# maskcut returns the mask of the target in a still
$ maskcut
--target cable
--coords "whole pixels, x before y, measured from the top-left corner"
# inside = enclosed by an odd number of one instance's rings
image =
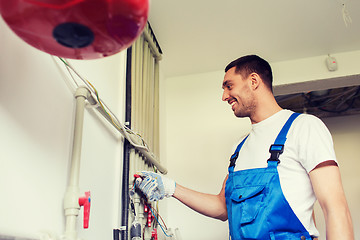
[[[116,116],[106,105],[98,95],[96,95],[97,93],[96,89],[92,86],[90,82],[83,78],[71,65],[68,61],[63,59],[59,57],[60,60],[64,63],[66,67],[73,71],[80,79],[82,81],[83,81],[90,93],[95,95],[96,97],[91,96],[91,100],[98,101],[100,105],[97,109],[124,137],[129,143],[139,151],[143,158],[147,159],[158,169],[162,169],[161,172],[166,173],[167,171],[160,165],[156,159],[156,157],[140,134],[136,133],[131,129],[121,124],[121,123]],[[95,104],[90,103],[94,106]],[[72,79],[76,82],[74,78]]]
[[[306,100],[309,106],[312,107],[317,108],[325,112],[337,113],[341,113],[346,111],[353,107],[355,100],[358,95],[360,91],[360,87],[355,88],[357,89],[351,88],[346,89],[348,90],[343,90],[339,92],[333,94],[329,94],[325,96],[318,97],[312,98],[313,97],[306,95],[308,94],[303,94],[303,96]],[[340,106],[346,102],[350,99],[352,100],[350,104],[344,109],[340,110],[335,110],[327,109],[326,106],[327,106],[331,103],[338,101],[340,98],[340,103],[337,105]],[[351,96],[347,96],[344,100],[342,100],[343,96],[349,94]]]
[[[76,74],[93,94],[95,94],[97,100],[100,105],[101,108],[109,118],[113,124],[113,126],[123,133],[124,136],[134,147],[139,148],[146,150],[150,153],[151,153],[144,139],[137,133],[123,125],[120,122],[116,116],[107,106],[100,98],[98,92],[94,86],[87,80],[80,75],[71,65],[69,62],[60,57],[58,58],[63,62],[70,74],[70,75],[77,86],[79,85],[77,83],[70,71],[71,70]],[[135,135],[141,141],[142,145],[135,143],[129,135],[130,134]],[[115,118],[116,122],[114,120]]]
[[[51,55],[50,55],[52,60],[59,71],[59,72],[62,76],[65,81],[65,83],[68,87],[72,94],[74,95],[78,86],[77,82],[74,79],[74,78],[69,70],[69,69],[65,64],[67,71],[68,71],[72,81],[69,80],[69,76],[65,74],[65,73],[62,68],[62,65],[60,66],[58,61],[56,60],[55,56]]]
[[[153,208],[151,207],[149,208],[152,214],[156,220],[164,234],[165,234],[166,237],[171,237],[171,236],[167,234],[165,230],[164,230],[162,225],[160,223],[158,219],[155,215],[153,211]],[[159,215],[161,219],[162,219],[160,215]]]
[[[89,89],[92,89],[91,86],[90,87],[88,83],[87,80],[84,80],[86,79],[82,77],[72,66],[68,61],[60,57],[58,57],[65,65],[66,66],[72,70],[83,82]],[[76,82],[74,78],[73,78],[75,82]]]
[[[321,106],[319,109],[326,112],[335,113],[340,113],[345,112],[352,108],[355,102],[356,98],[360,92],[360,87],[358,87],[357,90],[352,96],[348,97],[339,104],[338,106],[340,106],[344,103],[351,99],[351,101],[347,106],[347,107],[341,110],[335,110],[327,109]]]
[[[166,230],[167,230],[167,227],[163,219],[160,215],[157,210],[156,210],[152,207],[150,205],[150,209],[154,210],[155,212],[161,220]],[[159,221],[158,224],[160,225]]]

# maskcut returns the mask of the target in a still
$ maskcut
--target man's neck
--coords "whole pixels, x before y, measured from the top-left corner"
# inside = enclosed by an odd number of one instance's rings
[[[271,104],[267,104],[259,105],[256,111],[255,112],[250,118],[252,124],[258,123],[268,118],[273,115],[282,110],[282,109],[275,101]]]

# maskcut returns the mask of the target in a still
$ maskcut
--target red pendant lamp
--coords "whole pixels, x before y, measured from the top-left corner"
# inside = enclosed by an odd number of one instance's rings
[[[0,13],[5,21],[12,30],[27,43],[40,50],[53,55],[66,58],[77,59],[94,59],[109,56],[129,47],[141,33],[146,25],[148,16],[149,4],[148,0],[0,0]]]

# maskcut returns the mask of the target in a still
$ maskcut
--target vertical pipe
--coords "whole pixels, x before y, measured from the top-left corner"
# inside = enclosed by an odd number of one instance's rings
[[[140,110],[141,94],[139,93],[141,88],[141,75],[142,77],[141,71],[141,67],[140,62],[142,43],[141,45],[142,40],[142,36],[141,35],[136,42],[135,56],[134,60],[135,62],[134,66],[135,70],[134,82],[136,87],[135,90],[136,97],[134,99],[133,105],[135,109],[134,113],[134,117],[132,119],[132,124],[133,128],[137,133],[141,134],[139,124]],[[138,162],[139,157],[137,152],[136,152],[133,159],[134,167],[133,171],[137,171],[138,170],[139,160]]]
[[[144,133],[144,126],[143,128],[144,117],[143,113],[144,105],[143,99],[145,98],[144,94],[144,87],[145,89],[144,83],[145,79],[144,74],[144,69],[145,59],[144,54],[145,56],[146,52],[144,48],[145,40],[144,36],[143,35],[140,39],[139,48],[140,48],[138,61],[139,74],[138,78],[139,82],[139,86],[138,93],[140,97],[139,99],[138,106],[138,114],[137,123],[139,130],[139,132],[146,141],[146,139]],[[137,170],[145,170],[145,165],[144,163],[142,154],[139,153],[137,156],[138,156],[137,160],[138,166]]]
[[[139,73],[138,62],[140,48],[139,50],[141,35],[135,42],[133,46],[132,57],[132,69],[131,67],[132,74],[131,78],[132,86],[132,103],[131,120],[131,124],[132,128],[135,132],[139,131],[137,123],[138,115],[138,100],[140,96],[139,96],[138,92],[139,84],[138,79]],[[137,154],[136,152],[133,148],[130,152],[130,176],[133,176],[137,168],[137,160],[136,162]],[[137,196],[134,196],[133,198],[134,204],[135,212],[137,215],[138,209],[138,205],[136,202]],[[128,228],[130,229],[132,221],[136,218],[135,217],[134,215],[130,215],[129,221],[128,224]]]
[[[148,57],[149,53],[148,50],[147,43],[145,40],[143,43],[144,54],[143,67],[142,81],[143,79],[142,98],[142,110],[141,114],[142,114],[141,122],[142,134],[145,140],[146,142],[148,138],[148,137],[146,134],[146,122],[147,118],[146,109],[147,96],[148,80]]]
[[[133,45],[131,55],[131,107],[131,128],[136,132],[138,131],[137,124],[136,125],[137,113],[137,108],[138,108],[137,104],[138,92],[137,94],[138,85],[137,78],[138,74],[136,65],[137,58],[137,54],[138,50],[139,40],[137,40]],[[130,153],[130,176],[133,176],[134,172],[136,168],[134,158],[135,160],[135,151],[133,148]]]
[[[136,55],[135,60],[135,66],[136,77],[135,75],[136,88],[135,93],[136,91],[136,97],[134,103],[135,108],[136,106],[135,117],[132,122],[135,130],[137,133],[142,134],[141,132],[141,128],[139,119],[141,119],[141,108],[142,96],[141,92],[142,86],[142,68],[141,70],[142,62],[142,48],[143,36],[141,36],[137,41]],[[140,165],[141,159],[138,152],[136,152],[134,160],[133,158],[134,164],[134,171],[140,170]]]
[[[138,133],[140,133],[139,124],[138,126],[138,121],[140,113],[140,108],[141,96],[140,92],[141,86],[141,75],[142,77],[141,68],[141,60],[140,62],[141,54],[141,50],[142,46],[141,41],[142,43],[142,37],[140,37],[136,42],[135,54],[134,57],[134,65],[133,67],[135,72],[133,81],[135,85],[135,90],[134,88],[135,93],[135,97],[133,98],[134,102],[133,101],[134,112],[134,116],[132,116],[132,126],[134,130]]]
[[[144,129],[144,133],[146,137],[145,139],[147,143],[149,148],[151,149],[151,139],[150,141],[151,136],[149,132],[148,124],[150,120],[149,116],[150,112],[150,99],[151,95],[149,90],[150,88],[150,82],[151,78],[150,71],[150,62],[151,56],[150,47],[148,41],[144,41],[144,50],[146,54],[144,54],[144,77],[145,83],[144,90],[145,98],[143,104],[144,102],[144,123],[143,125]],[[149,165],[147,160],[146,162],[144,158],[144,165],[146,170],[149,170]]]
[[[147,63],[147,75],[146,82],[147,80],[146,96],[147,96],[145,108],[146,108],[146,111],[144,127],[147,136],[146,140],[150,150],[152,151],[152,139],[150,125],[148,125],[152,122],[151,115],[151,110],[152,112],[151,105],[151,100],[152,96],[151,91],[151,80],[152,82],[151,67],[152,55],[149,43],[147,42],[146,47],[147,45],[147,52],[148,52],[146,61]],[[145,161],[146,166],[146,170],[150,170],[150,166],[149,161]]]
[[[149,129],[149,143],[151,151],[154,151],[154,127],[153,129],[154,121],[154,96],[155,98],[154,91],[155,91],[154,86],[154,59],[152,55],[151,55],[149,59],[149,72],[150,79],[149,88],[150,95],[149,104],[149,120],[147,128]]]
[[[129,225],[129,207],[130,203],[129,198],[129,169],[130,153],[131,145],[128,141],[124,141],[124,152],[123,171],[122,192],[122,211],[121,209],[122,215],[121,226],[126,226],[122,232],[121,230],[121,240],[127,240],[128,238],[129,231],[127,226]]]
[[[159,133],[159,87],[160,83],[159,85],[159,61],[156,57],[154,65],[154,112],[154,146],[153,151],[156,157],[157,155],[158,159],[160,159],[160,155],[159,140],[160,142]]]
[[[79,187],[80,161],[81,155],[82,140],[83,126],[84,115],[85,101],[90,95],[89,90],[83,87],[81,87],[76,90],[75,96],[76,100],[76,108],[74,130],[73,144],[70,169],[70,173],[68,185],[64,198],[64,206],[66,222],[65,227],[65,237],[70,240],[77,240],[76,225],[76,219],[79,214],[80,206],[78,200],[80,196]]]
[[[85,88],[78,88],[75,94],[76,100],[76,109],[75,122],[74,133],[73,146],[70,175],[69,178],[69,185],[72,186],[79,186],[79,173],[80,169],[81,147],[82,143],[83,123],[84,115],[85,101],[89,96],[89,91]]]
[[[119,240],[120,232],[120,230],[118,229],[113,229],[113,240]]]
[[[137,81],[138,82],[137,89],[137,102],[136,100],[137,112],[136,125],[138,130],[136,131],[140,134],[142,134],[141,129],[140,119],[141,119],[142,99],[143,95],[142,94],[142,86],[143,88],[142,79],[143,74],[142,71],[142,66],[143,46],[143,37],[140,37],[139,40],[138,50],[136,56],[137,56],[136,61]]]
[[[130,156],[129,151],[130,153],[131,146],[129,142],[125,140],[124,145],[123,168],[122,194],[122,200],[121,213],[122,211],[121,226],[128,226],[129,210],[129,166]],[[132,47],[127,49],[126,79],[126,89],[125,122],[129,123],[129,128],[131,121],[131,100],[132,96],[131,87],[131,79]],[[122,231],[121,240],[128,240],[128,228],[126,227],[124,231]]]

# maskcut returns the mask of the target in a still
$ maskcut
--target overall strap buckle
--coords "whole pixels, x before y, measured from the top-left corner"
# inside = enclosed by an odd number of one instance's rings
[[[235,164],[239,154],[239,152],[235,152],[231,157],[230,159],[230,163],[229,168],[231,167],[235,167]]]
[[[270,147],[269,151],[271,155],[269,159],[268,158],[267,162],[272,161],[277,161],[277,163],[280,163],[279,156],[283,153],[284,149],[284,145],[282,144],[272,144]]]
[[[284,149],[284,145],[286,141],[286,137],[289,130],[293,122],[300,114],[298,113],[292,113],[292,114],[288,119],[278,135],[275,140],[274,144],[271,145],[269,151],[271,154],[271,155],[267,162],[272,161],[277,161],[278,165],[280,163],[279,156],[283,153]]]
[[[235,168],[237,158],[238,158],[240,150],[242,147],[245,141],[248,137],[250,135],[247,135],[241,142],[237,147],[233,155],[231,156],[230,161],[229,170],[231,167]]]

